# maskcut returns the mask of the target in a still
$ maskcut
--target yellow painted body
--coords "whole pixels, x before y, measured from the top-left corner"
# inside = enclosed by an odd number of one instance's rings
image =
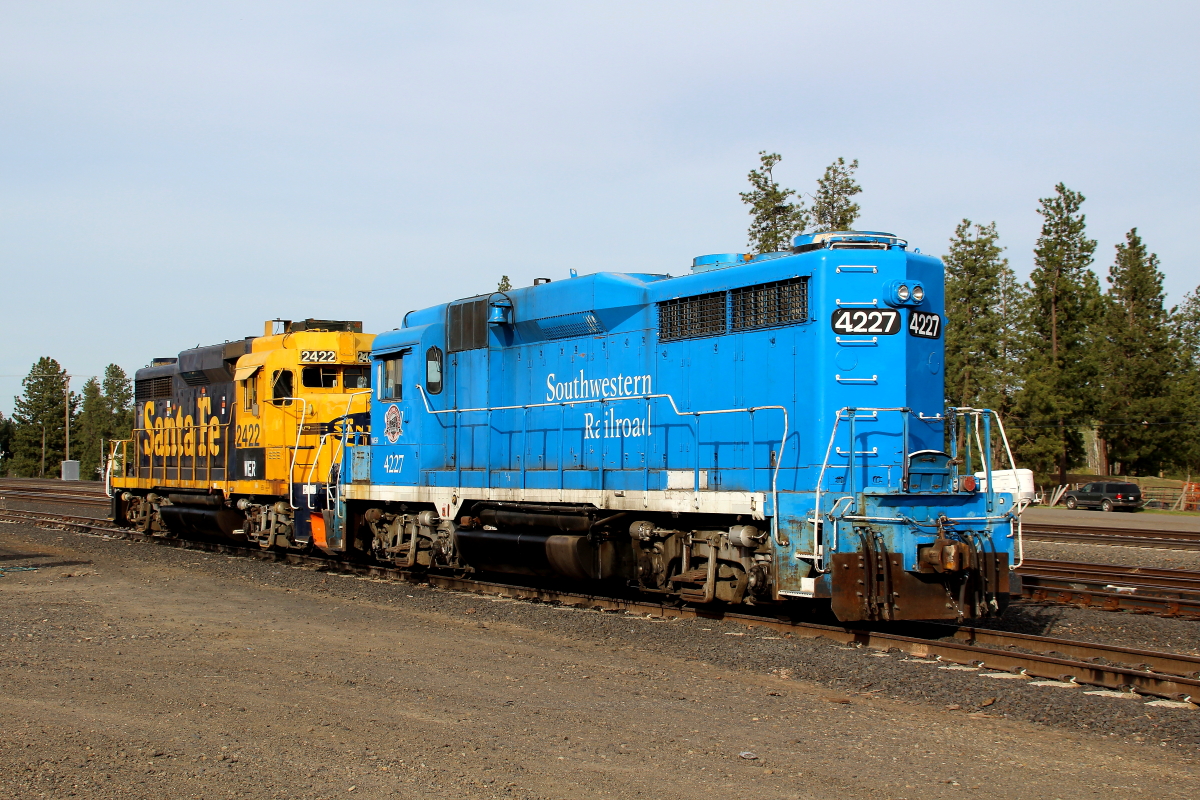
[[[341,433],[356,426],[338,422],[335,433],[329,424],[348,415],[368,412],[370,387],[370,374],[369,353],[375,335],[340,331],[304,330],[250,339],[250,351],[236,359],[234,381],[188,391],[195,396],[171,400],[148,400],[137,403],[135,429],[130,440],[114,443],[115,468],[111,480],[114,489],[218,491],[228,498],[235,496],[291,498],[294,485],[326,483],[332,466],[341,458]]]

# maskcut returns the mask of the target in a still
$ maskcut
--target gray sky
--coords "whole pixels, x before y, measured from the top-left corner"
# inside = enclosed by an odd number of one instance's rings
[[[784,155],[775,175],[787,186],[811,193],[823,168],[837,156],[860,159],[861,228],[893,231],[928,253],[941,254],[958,220],[996,221],[1011,264],[1025,276],[1040,223],[1036,205],[1060,180],[1082,194],[1102,276],[1125,232],[1135,225],[1161,259],[1171,303],[1200,283],[1196,257],[1186,243],[1200,219],[1198,139],[1200,5],[1193,3],[811,3],[785,2],[421,3],[28,3],[7,1],[0,26],[0,375],[24,375],[39,356],[52,355],[77,375],[97,374],[111,361],[131,370],[186,347],[257,334],[266,318],[361,318],[370,332],[396,328],[406,310],[488,290],[506,273],[517,284],[602,270],[686,272],[694,255],[744,250],[748,217],[738,195],[763,148]],[[20,379],[0,376],[0,411],[10,413]]]

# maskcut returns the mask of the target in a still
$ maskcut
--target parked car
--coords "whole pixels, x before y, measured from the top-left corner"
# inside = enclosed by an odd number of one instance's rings
[[[1137,484],[1102,481],[1097,481],[1085,485],[1081,488],[1067,491],[1064,495],[1065,504],[1069,509],[1082,508],[1098,508],[1106,512],[1117,510],[1136,511],[1142,507],[1142,492]]]

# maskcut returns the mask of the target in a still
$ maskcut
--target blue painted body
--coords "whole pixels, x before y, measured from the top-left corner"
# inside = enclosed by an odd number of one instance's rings
[[[829,558],[863,546],[853,527],[869,526],[910,571],[918,569],[918,549],[936,539],[938,516],[953,519],[956,536],[971,538],[982,551],[1009,554],[1012,548],[1011,496],[957,491],[957,468],[943,454],[904,465],[908,454],[945,449],[943,265],[887,235],[861,237],[874,250],[822,245],[806,252],[702,257],[688,275],[600,273],[482,296],[487,307],[486,346],[448,352],[449,303],[408,313],[401,328],[375,337],[373,355],[376,365],[370,447],[348,447],[343,478],[361,497],[425,499],[451,519],[464,498],[499,497],[512,501],[589,497],[599,508],[628,508],[633,497],[647,510],[726,509],[771,528],[777,596],[829,596]],[[663,341],[662,304],[705,295],[724,318],[682,330],[699,335]],[[794,304],[776,315],[755,312],[754,299],[775,296],[766,288],[740,302],[729,293],[780,282],[803,285],[808,312],[798,321]],[[398,356],[404,365],[399,399],[379,398],[380,364]],[[939,315],[936,339],[916,336],[910,327],[914,312]],[[431,347],[442,350],[441,390],[433,394],[426,361]],[[925,289],[921,303],[899,303],[894,295],[900,283]],[[868,315],[833,329],[841,311]],[[896,314],[894,333],[886,333],[888,311]],[[797,250],[813,247],[810,237],[800,237]]]

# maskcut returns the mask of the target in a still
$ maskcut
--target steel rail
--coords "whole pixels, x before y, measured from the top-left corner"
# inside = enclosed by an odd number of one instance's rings
[[[8,490],[0,490],[0,501],[9,499],[56,504],[108,505],[110,501],[107,497],[85,494],[67,494],[20,490],[16,491]]]
[[[1191,702],[1200,698],[1200,657],[1163,653],[980,629],[931,624],[926,628],[938,637],[955,637],[952,641],[871,630],[806,623],[742,613],[535,587],[518,586],[449,575],[439,575],[388,566],[342,561],[307,554],[163,537],[96,525],[96,518],[64,518],[58,523],[69,529],[93,531],[107,537],[247,557],[273,562],[315,567],[320,570],[424,584],[448,590],[627,613],[663,619],[707,619],[726,620],[753,628],[765,628],[800,638],[823,639],[883,651],[897,650],[912,656],[971,666]],[[33,521],[19,518],[11,521]]]
[[[1080,582],[1115,584],[1143,589],[1172,590],[1200,594],[1200,571],[1087,563],[1038,560],[1029,560],[1018,573],[1041,578]]]
[[[1200,550],[1200,532],[1152,530],[1129,528],[1106,528],[1025,522],[1023,527],[1028,538],[1042,541],[1138,547],[1163,549]]]

